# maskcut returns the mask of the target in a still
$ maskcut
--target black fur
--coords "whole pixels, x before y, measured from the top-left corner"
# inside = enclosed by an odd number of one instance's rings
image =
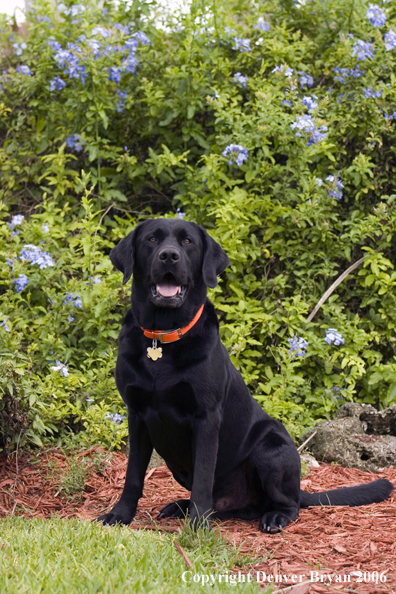
[[[145,474],[153,448],[164,458],[175,479],[191,493],[191,499],[168,504],[161,511],[158,517],[181,517],[188,511],[194,528],[199,518],[208,527],[213,513],[222,518],[237,517],[247,519],[260,518],[260,530],[276,532],[298,517],[300,506],[321,505],[362,505],[385,500],[394,487],[384,479],[366,485],[322,493],[310,494],[300,490],[300,458],[295,446],[283,425],[266,414],[250,394],[240,374],[231,363],[227,351],[220,341],[217,317],[212,304],[206,297],[207,287],[217,286],[217,276],[229,265],[228,257],[218,244],[198,225],[186,221],[160,219],[143,222],[111,251],[110,257],[115,266],[124,273],[124,284],[133,274],[132,307],[126,317],[120,335],[116,374],[117,386],[128,409],[130,453],[124,489],[120,500],[111,511],[98,519],[105,524],[129,524],[133,519],[142,490]],[[151,346],[151,340],[145,337],[141,328],[156,330],[170,330],[187,326],[203,303],[205,307],[199,320],[180,341],[162,345],[164,355],[155,362],[147,357],[147,348]],[[163,282],[183,287],[179,295],[164,297],[155,290]]]

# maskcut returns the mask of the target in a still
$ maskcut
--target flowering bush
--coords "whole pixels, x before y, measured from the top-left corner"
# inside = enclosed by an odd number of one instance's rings
[[[396,16],[392,7],[338,0],[299,2],[264,0],[258,7],[245,0],[218,2],[206,9],[193,0],[190,13],[166,15],[153,2],[64,4],[59,6],[40,0],[29,11],[28,36],[18,36],[4,19],[1,23],[0,114],[0,264],[2,275],[0,298],[0,390],[5,404],[0,414],[0,433],[3,447],[19,440],[96,443],[118,448],[125,436],[125,412],[113,381],[117,335],[130,298],[107,257],[112,246],[141,220],[151,216],[180,216],[206,226],[232,259],[220,286],[210,292],[220,316],[222,339],[258,401],[296,435],[317,418],[328,418],[343,400],[357,400],[383,407],[396,402],[396,298],[395,245],[396,220],[394,179],[396,134]]]

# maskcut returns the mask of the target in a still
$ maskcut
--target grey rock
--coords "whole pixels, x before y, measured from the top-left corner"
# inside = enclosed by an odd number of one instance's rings
[[[391,466],[396,468],[396,405],[378,412],[373,406],[354,403],[347,403],[338,409],[335,420],[327,422],[320,422],[311,430],[300,439],[301,444],[316,430],[316,434],[306,447],[313,455],[318,460],[330,463],[334,462],[347,467],[352,467],[377,472],[385,467]]]
[[[319,464],[316,459],[312,455],[308,453],[305,453],[300,455],[301,461],[306,464],[307,467],[319,467]]]

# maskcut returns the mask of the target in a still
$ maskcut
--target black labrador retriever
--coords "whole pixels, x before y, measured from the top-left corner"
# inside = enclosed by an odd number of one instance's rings
[[[298,517],[300,507],[320,505],[361,505],[384,501],[390,494],[394,486],[384,478],[361,486],[311,494],[300,490],[300,459],[294,443],[282,424],[268,415],[252,397],[219,338],[218,320],[213,306],[206,296],[208,288],[217,286],[217,276],[230,264],[227,255],[203,228],[194,223],[181,220],[156,219],[142,222],[110,252],[111,261],[124,275],[124,284],[133,276],[132,307],[127,314],[119,338],[119,350],[116,368],[116,384],[128,409],[129,438],[130,450],[124,490],[119,501],[110,512],[98,517],[105,524],[129,524],[135,515],[153,448],[162,456],[177,482],[191,492],[190,499],[170,503],[161,510],[159,517],[183,517],[188,511],[193,529],[201,524],[209,528],[212,513],[221,518],[260,519],[259,530],[274,532],[281,530]]]

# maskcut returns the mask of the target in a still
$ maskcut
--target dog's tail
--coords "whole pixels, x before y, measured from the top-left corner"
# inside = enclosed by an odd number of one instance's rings
[[[381,502],[388,498],[392,492],[394,488],[393,484],[386,479],[378,479],[378,480],[362,485],[315,493],[309,493],[302,490],[300,492],[301,499],[300,502],[302,508],[310,506],[358,506]]]

